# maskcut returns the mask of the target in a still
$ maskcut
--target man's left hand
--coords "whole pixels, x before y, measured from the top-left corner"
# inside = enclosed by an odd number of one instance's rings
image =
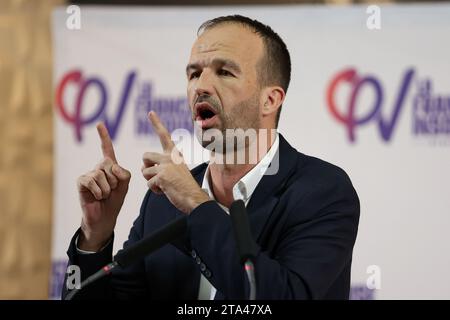
[[[149,120],[159,137],[163,149],[163,153],[149,152],[144,153],[143,158],[143,162],[142,173],[147,182],[148,187],[155,193],[160,194],[164,193],[172,204],[185,214],[190,214],[192,210],[202,203],[211,200],[207,194],[202,190],[190,172],[183,159],[181,154],[176,148],[174,143],[171,139],[169,132],[164,126],[155,112],[151,111],[148,115]]]

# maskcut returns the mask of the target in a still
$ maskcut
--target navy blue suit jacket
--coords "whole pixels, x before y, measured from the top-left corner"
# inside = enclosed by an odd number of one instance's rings
[[[277,174],[263,176],[247,206],[248,214],[252,233],[258,245],[258,253],[255,264],[257,287],[257,299],[349,299],[352,252],[357,233],[359,218],[359,199],[348,176],[342,169],[321,160],[298,152],[280,135],[279,158],[279,169]],[[131,267],[115,271],[113,275],[89,286],[77,294],[75,298],[168,299],[197,299],[201,272],[218,291],[215,299],[246,299],[249,295],[249,287],[245,272],[239,262],[230,218],[215,201],[207,201],[192,211],[188,218],[188,231],[173,243],[165,246]],[[143,201],[140,212],[130,231],[128,240],[124,244],[124,249],[182,214],[169,201],[164,195],[157,195],[148,191]],[[112,242],[101,252],[89,255],[78,255],[74,241],[80,230],[74,236],[68,249],[69,263],[80,265],[83,279],[112,261]],[[203,164],[192,170],[192,174],[200,186],[207,166]],[[63,296],[68,292],[64,287]]]

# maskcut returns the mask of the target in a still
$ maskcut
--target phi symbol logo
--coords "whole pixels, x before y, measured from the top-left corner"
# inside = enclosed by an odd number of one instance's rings
[[[65,74],[59,83],[56,90],[56,106],[62,118],[68,123],[73,126],[75,134],[75,138],[77,142],[82,142],[82,132],[84,127],[99,121],[103,121],[109,132],[113,141],[116,135],[129,98],[130,92],[136,76],[136,72],[130,72],[126,78],[116,113],[114,117],[108,118],[106,111],[108,104],[108,93],[107,88],[102,80],[98,77],[85,78],[80,70],[75,70]],[[86,116],[86,112],[82,112],[86,105],[84,101],[86,95],[89,90],[98,95],[98,103],[96,107],[89,105],[88,109],[91,113]],[[65,104],[64,97],[64,93],[69,85],[75,86],[75,98],[70,108]]]
[[[331,80],[326,93],[326,97],[329,111],[336,120],[346,127],[348,139],[352,143],[356,142],[356,128],[366,124],[374,120],[378,125],[379,131],[382,139],[386,142],[390,140],[404,104],[405,98],[410,87],[414,73],[414,69],[409,69],[405,72],[401,81],[398,93],[394,103],[391,115],[387,117],[383,117],[382,110],[384,99],[384,92],[380,81],[375,77],[371,75],[362,76],[358,74],[356,70],[351,67],[340,72]],[[357,117],[358,99],[362,88],[370,88],[374,91],[375,97],[371,109],[364,115]],[[350,93],[347,97],[346,103],[338,108],[335,98],[336,93],[340,86],[345,83],[350,86]]]

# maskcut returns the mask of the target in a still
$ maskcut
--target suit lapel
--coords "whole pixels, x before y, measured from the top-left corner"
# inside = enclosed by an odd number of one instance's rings
[[[271,165],[277,165],[276,161],[278,160],[278,170],[276,174],[270,175],[264,175],[255,190],[247,206],[252,232],[255,239],[259,240],[262,231],[265,225],[279,200],[279,192],[282,191],[289,178],[295,170],[298,159],[298,153],[284,138],[280,133],[279,136],[280,142],[278,151]],[[192,170],[192,173],[198,184],[201,186],[208,163],[203,163]]]
[[[278,151],[271,165],[276,164],[276,160],[278,156],[278,172],[272,175],[264,175],[255,190],[247,206],[247,209],[250,221],[253,237],[259,242],[263,229],[279,201],[281,193],[295,170],[298,159],[298,153],[294,148],[293,149],[280,133],[280,143]]]

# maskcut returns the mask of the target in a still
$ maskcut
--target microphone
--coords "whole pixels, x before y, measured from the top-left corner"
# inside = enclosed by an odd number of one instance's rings
[[[118,252],[114,258],[114,261],[123,268],[133,264],[147,255],[160,248],[166,244],[173,241],[186,231],[187,227],[187,216],[183,216],[160,228],[156,231],[143,239],[124,249]]]
[[[88,285],[106,275],[110,274],[115,267],[119,266],[124,268],[135,263],[136,262],[165,245],[175,240],[187,230],[187,217],[183,216],[158,229],[156,231],[125,249],[120,250],[114,257],[112,262],[101,269],[83,281],[79,288],[75,288],[66,295],[65,300],[71,300],[75,295],[75,294]]]
[[[246,208],[243,200],[236,200],[231,205],[230,210],[230,214],[239,257],[241,265],[243,263],[250,285],[250,300],[255,300],[256,296],[256,282],[253,262],[256,258],[258,248],[251,234]]]

